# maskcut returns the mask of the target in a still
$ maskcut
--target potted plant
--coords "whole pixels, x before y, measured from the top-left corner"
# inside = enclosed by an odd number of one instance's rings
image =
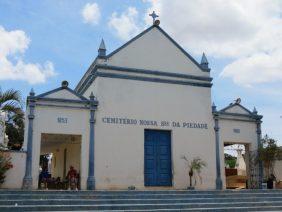
[[[194,187],[197,183],[197,176],[198,176],[199,180],[200,178],[201,184],[202,182],[202,178],[200,174],[202,169],[205,167],[206,167],[206,162],[201,159],[200,157],[196,157],[191,160],[188,160],[186,156],[182,156],[182,160],[183,159],[186,161],[188,169],[189,179],[189,187],[186,188],[193,191]],[[194,177],[194,184],[193,186],[192,180]],[[196,177],[195,174],[197,174],[197,175]]]

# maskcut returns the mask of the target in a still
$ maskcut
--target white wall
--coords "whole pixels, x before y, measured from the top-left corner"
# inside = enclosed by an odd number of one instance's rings
[[[33,125],[33,155],[32,166],[33,188],[36,189],[38,184],[39,159],[40,155],[41,139],[41,133],[61,134],[82,135],[81,146],[81,188],[86,190],[86,184],[88,173],[88,166],[89,144],[89,129],[90,109],[81,109],[44,106],[35,106],[35,117]],[[59,117],[68,118],[68,124],[58,123],[57,118]],[[27,138],[27,130],[26,128],[25,137],[25,143],[24,147],[26,148]],[[68,106],[73,105],[71,104],[67,104]]]
[[[277,160],[276,162],[275,160],[274,169],[274,173],[278,181],[282,181],[282,160]]]
[[[95,88],[91,86],[86,92],[85,96],[89,95],[90,91],[95,90],[99,103],[98,109],[96,113],[95,133],[95,169],[96,185],[97,189],[127,189],[128,186],[133,185],[140,189],[144,189],[144,129],[166,129],[172,131],[172,151],[173,187],[178,189],[187,187],[189,179],[188,175],[188,171],[185,167],[185,163],[181,156],[185,155],[189,158],[199,156],[209,164],[203,171],[203,184],[196,187],[201,188],[215,188],[215,165],[214,126],[211,110],[211,103],[210,88],[147,82],[120,79],[98,78],[95,81]],[[163,121],[193,122],[208,123],[208,129],[200,129],[167,127],[112,124],[107,124],[102,122],[102,117],[115,117]]]
[[[247,146],[246,152],[247,151],[253,151],[257,149],[257,142],[256,123],[254,122],[243,121],[237,120],[225,120],[221,119],[219,120],[220,134],[220,141],[221,163],[221,167],[222,173],[221,173],[224,186],[225,186],[226,182],[225,172],[224,153],[224,143],[241,144],[246,144]],[[241,133],[236,133],[235,134],[234,129],[239,129]],[[246,160],[247,164],[247,170],[248,168],[248,163]]]
[[[25,168],[26,152],[19,152],[13,151],[7,152],[9,151],[5,152],[10,155],[11,159],[11,162],[13,166],[13,168],[12,168],[5,173],[6,177],[4,182],[1,186],[1,188],[11,188],[9,189],[21,188],[22,186],[22,181],[25,174]]]
[[[108,65],[136,68],[146,69],[153,70],[158,70],[176,73],[189,74],[200,76],[209,76],[209,72],[204,72],[198,67],[182,52],[166,37],[156,28],[154,28],[148,32],[109,58]]]

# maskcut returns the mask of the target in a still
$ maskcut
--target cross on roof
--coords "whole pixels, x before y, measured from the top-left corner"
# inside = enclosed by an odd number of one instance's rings
[[[155,12],[154,10],[151,15],[150,13],[149,16],[151,16],[153,19],[153,25],[154,23],[156,18],[159,17]]]

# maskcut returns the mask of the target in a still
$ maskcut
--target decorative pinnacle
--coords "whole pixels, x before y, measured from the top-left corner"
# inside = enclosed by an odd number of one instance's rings
[[[33,88],[31,88],[31,90],[29,94],[31,96],[35,96],[35,93]]]
[[[216,106],[214,102],[213,101],[212,108],[212,112],[216,112]]]
[[[254,107],[253,112],[253,114],[257,114],[258,113],[256,109],[256,107]]]
[[[101,57],[105,57],[106,55],[106,47],[103,39],[102,38],[98,51],[98,56]]]
[[[153,20],[153,24],[154,24],[157,17],[159,17],[155,12],[154,10],[151,14],[148,15],[151,16]]]
[[[202,54],[201,64],[209,64],[207,59],[205,53]]]
[[[90,95],[90,100],[94,100],[95,98],[94,94],[93,93],[92,91]]]
[[[106,50],[105,44],[103,38],[102,38],[99,48],[99,49],[103,49]]]
[[[209,70],[209,64],[205,54],[204,52],[202,55],[201,62],[201,64],[202,68],[203,68],[207,70]]]

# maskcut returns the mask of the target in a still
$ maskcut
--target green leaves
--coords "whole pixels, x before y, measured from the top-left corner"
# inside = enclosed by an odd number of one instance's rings
[[[1,110],[5,112],[10,112],[17,113],[22,106],[21,103],[21,97],[20,92],[13,89],[10,89],[4,92],[0,89],[0,110]]]
[[[0,89],[0,112],[4,112],[7,114],[8,120],[0,121],[1,126],[2,125],[6,124],[6,129],[5,129],[7,136],[8,134],[9,141],[8,146],[13,149],[17,149],[17,150],[21,148],[23,142],[24,126],[24,112],[22,111],[21,96],[19,91],[12,89],[10,89],[4,92]]]
[[[5,174],[9,169],[13,168],[13,166],[11,162],[11,158],[9,153],[2,151],[0,151],[0,184],[4,183],[5,177],[6,177]]]
[[[202,183],[202,178],[200,174],[202,169],[207,166],[206,162],[204,161],[199,157],[194,157],[191,161],[187,159],[187,157],[183,155],[182,157],[181,155],[181,159],[184,159],[186,161],[189,172],[190,180],[190,186],[192,186],[191,179],[193,176],[194,178],[194,184],[195,186],[197,182],[196,177],[198,177],[199,178],[201,183]],[[194,176],[194,173],[198,174],[196,175],[198,176]]]
[[[275,139],[271,138],[267,135],[265,135],[261,141],[262,145],[258,148],[258,156],[257,160],[263,162],[263,164],[266,170],[266,173],[267,177],[274,173],[274,169],[273,171],[275,161],[279,159],[280,159],[281,153],[281,151],[277,144],[277,142]]]

